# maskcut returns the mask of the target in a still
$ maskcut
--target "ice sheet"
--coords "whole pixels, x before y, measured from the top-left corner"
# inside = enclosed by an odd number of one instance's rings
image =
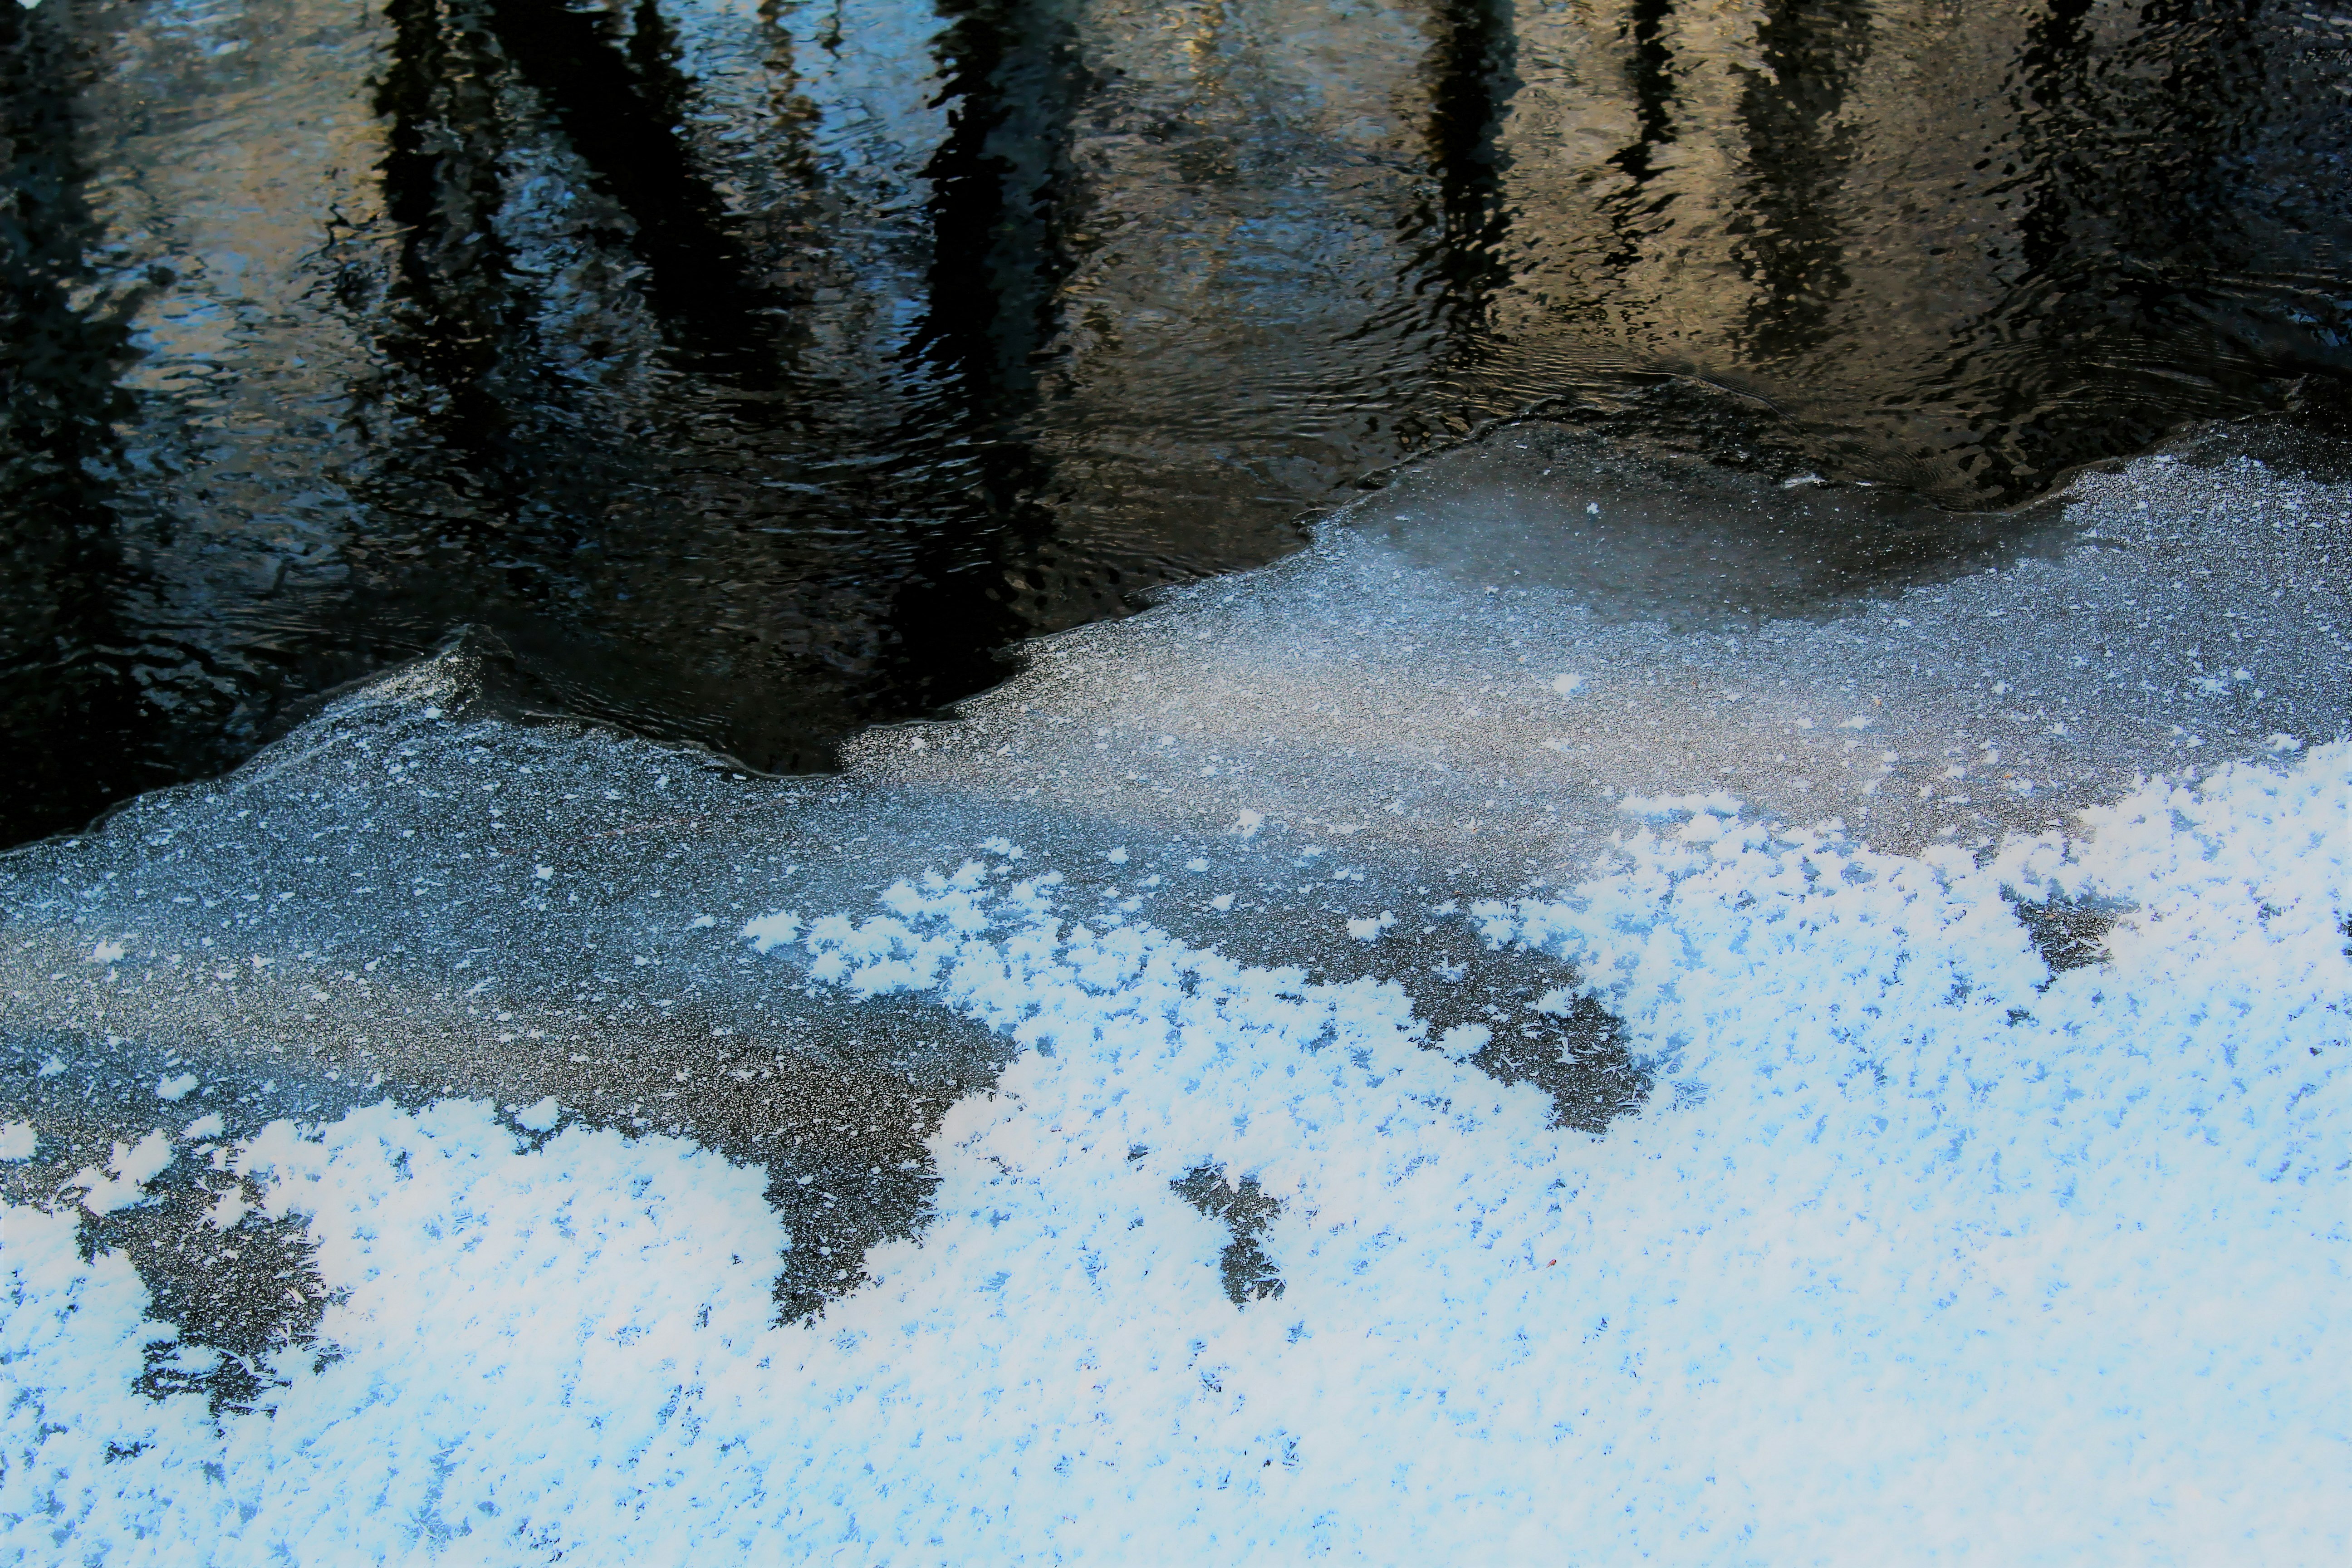
[[[1430,1050],[1401,990],[1236,965],[1144,926],[1097,931],[1060,919],[1050,889],[971,868],[892,890],[880,912],[813,921],[811,974],[854,994],[926,988],[1024,1047],[992,1093],[962,1101],[930,1139],[943,1184],[925,1237],[876,1249],[872,1280],[814,1322],[772,1327],[766,1282],[784,1237],[754,1173],[677,1141],[572,1129],[532,1149],[477,1102],[362,1109],[309,1132],[276,1122],[219,1160],[316,1237],[331,1356],[280,1355],[268,1415],[140,1399],[142,1288],[117,1258],[79,1259],[69,1216],[12,1205],[8,1510],[19,1540],[165,1562],[195,1539],[318,1561],[429,1556],[459,1542],[476,1560],[669,1561],[697,1543],[814,1559],[1551,1561],[1563,1548],[1611,1560],[2323,1560],[2346,1543],[2347,1373],[2330,1329],[2345,1281],[2346,841],[2352,748],[2336,743],[2284,773],[2257,766],[2129,797],[2077,839],[2019,841],[1982,868],[1956,851],[1913,859],[1741,824],[1706,844],[1642,829],[1612,877],[1479,912],[1492,934],[1573,954],[1672,1076],[1672,1098],[1600,1140],[1548,1124],[1546,1102]],[[2015,892],[2094,889],[2130,905],[2100,962],[2053,975],[2008,908]],[[1216,1268],[1232,1238],[1184,1190],[1212,1170],[1270,1198],[1262,1247],[1280,1288],[1236,1301]]]
[[[227,781],[159,796],[5,862],[5,1452],[0,1521],[31,1558],[377,1560],[648,1562],[723,1548],[799,1560],[2323,1560],[2344,1553],[2345,1376],[2327,1333],[2343,1287],[2352,762],[2343,726],[2345,490],[2209,449],[2089,476],[2055,511],[1978,521],[1907,563],[1787,579],[1765,614],[1720,614],[1626,552],[1709,549],[1681,525],[1594,531],[1647,492],[1560,484],[1574,439],[1522,429],[1374,496],[1302,559],[1038,647],[1029,673],[950,721],[876,733],[833,780],[747,779],[722,762],[516,713],[479,642],[360,690]],[[1701,520],[1721,539],[1769,542],[1812,496],[1731,481]],[[1496,562],[1543,560],[1547,527],[1571,564],[1527,587],[1492,580]]]

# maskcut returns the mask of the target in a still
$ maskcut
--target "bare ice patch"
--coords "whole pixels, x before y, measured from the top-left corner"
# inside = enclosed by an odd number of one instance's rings
[[[1904,858],[1747,820],[1704,846],[1645,827],[1607,874],[1486,908],[1482,929],[1573,962],[1678,1093],[1595,1139],[1555,1121],[1548,1097],[1449,1058],[1394,982],[1316,983],[1230,961],[1150,929],[1066,921],[1052,884],[971,870],[908,879],[870,912],[819,917],[765,972],[863,996],[934,994],[1019,1047],[992,1092],[963,1099],[927,1140],[941,1180],[930,1228],[869,1249],[864,1282],[812,1322],[777,1325],[767,1280],[794,1242],[764,1196],[765,1176],[678,1140],[571,1127],[533,1148],[479,1104],[362,1108],[313,1128],[272,1123],[224,1155],[265,1216],[302,1225],[320,1304],[304,1339],[257,1357],[268,1409],[135,1395],[149,1345],[180,1342],[119,1254],[78,1251],[71,1215],[12,1205],[5,1233],[12,1404],[0,1515],[26,1547],[169,1561],[165,1542],[403,1559],[457,1539],[477,1561],[658,1554],[681,1535],[803,1557],[851,1539],[861,1560],[1336,1554],[1379,1561],[1511,1561],[1571,1537],[1602,1556],[1717,1562],[1728,1539],[1762,1559],[2321,1559],[2346,1538],[2341,1413],[2352,1375],[2328,1350],[2342,1278],[2347,849],[2352,748],[2337,742],[2297,761],[2130,795],[2070,836],[2014,839],[1983,865],[1958,850]],[[2099,964],[2052,971],[2004,894],[2024,887],[2126,899]]]
[[[306,1560],[645,1561],[698,1548],[791,1561],[1360,1560],[2333,1561],[2347,1551],[2342,1300],[2352,887],[2343,543],[2352,493],[2213,447],[2093,474],[2032,513],[1945,519],[1850,490],[1653,465],[1522,426],[1416,469],[1295,559],[1036,646],[1025,673],[945,720],[864,736],[832,777],[778,779],[499,703],[497,647],[479,636],[347,695],[229,778],[137,800],[96,829],[0,861],[0,1539],[32,1561]]]

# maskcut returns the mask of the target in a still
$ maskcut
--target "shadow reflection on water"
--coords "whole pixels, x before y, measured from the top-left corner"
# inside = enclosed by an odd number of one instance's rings
[[[821,768],[842,736],[954,700],[1001,678],[1008,644],[1129,608],[1139,590],[1271,559],[1362,478],[1496,419],[1532,413],[1763,473],[1873,481],[1964,512],[2016,504],[2065,474],[2202,418],[2333,409],[2346,361],[2345,25],[2284,6],[2180,0],[1949,8],[1856,0],[1563,7],[1515,0],[1356,5],[943,0],[934,8],[767,0],[754,12],[670,0],[394,0],[361,16],[320,1],[53,0],[5,18],[7,408],[0,702],[20,766],[5,800],[11,839],[73,825],[112,798],[230,765],[327,690],[478,623],[500,636],[552,704],[778,770]],[[1873,549],[1828,509],[1812,524],[1828,556]],[[1775,602],[1763,579],[1708,586],[1725,603]]]

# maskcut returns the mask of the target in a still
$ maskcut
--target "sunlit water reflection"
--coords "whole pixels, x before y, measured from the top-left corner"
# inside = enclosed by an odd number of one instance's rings
[[[1366,4],[561,4],[556,0],[396,0],[362,11],[306,0],[52,1],[0,14],[11,221],[0,229],[8,331],[0,689],[16,761],[5,824],[13,838],[70,824],[137,788],[225,768],[304,712],[304,699],[426,648],[461,622],[495,627],[536,682],[526,700],[719,748],[763,769],[822,767],[841,737],[990,685],[1016,639],[1118,613],[1150,586],[1262,562],[1294,547],[1297,521],[1402,458],[1495,419],[1534,411],[1726,461],[1901,486],[1949,507],[2006,506],[2189,421],[2259,411],[2330,415],[2346,358],[2344,24],[2286,6],[2056,2],[2048,5]]]

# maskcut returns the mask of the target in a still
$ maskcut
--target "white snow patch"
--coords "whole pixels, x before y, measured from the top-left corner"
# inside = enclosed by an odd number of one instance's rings
[[[142,1201],[146,1184],[172,1164],[177,1154],[169,1135],[156,1128],[134,1145],[115,1142],[105,1174],[87,1166],[68,1183],[68,1190],[82,1190],[81,1205],[93,1215],[102,1216]]]
[[[170,1341],[124,1259],[79,1257],[71,1217],[10,1205],[0,1246],[0,1347],[15,1392],[0,1416],[0,1547],[37,1561],[172,1562],[194,1541],[234,1561],[674,1561],[690,1548],[769,1561],[1356,1561],[2326,1562],[2347,1553],[2352,1359],[2336,1353],[2345,1273],[2347,966],[2337,923],[2352,878],[2352,746],[2333,743],[2188,787],[2154,784],[2062,837],[1895,858],[1817,833],[1629,831],[1620,868],[1555,894],[1477,908],[1480,923],[1569,959],[1677,1089],[1597,1140],[1552,1127],[1545,1096],[1496,1082],[1433,1048],[1401,988],[1245,966],[1146,928],[1068,924],[1049,876],[1001,890],[964,869],[898,883],[875,913],[815,919],[791,976],[860,995],[919,990],[1023,1047],[992,1092],[957,1104],[929,1143],[940,1176],[929,1230],[866,1258],[872,1282],[805,1325],[772,1327],[770,1289],[786,1237],[761,1195],[769,1177],[677,1141],[566,1128],[532,1153],[482,1104],[366,1108],[310,1132],[281,1121],[235,1148],[269,1216],[305,1219],[329,1292],[322,1342],[275,1364],[274,1416],[132,1394],[149,1343]],[[1206,1164],[1279,1203],[1258,1240],[1285,1292],[1236,1309],[1218,1284],[1227,1231],[1169,1189]],[[2027,887],[2126,903],[2100,966],[2051,975],[2003,895]],[[150,1164],[119,1148],[118,1180]]]
[[[764,953],[778,946],[792,942],[799,936],[803,923],[797,913],[787,911],[753,919],[743,927],[741,934],[752,942],[755,951]]]
[[[1438,1050],[1449,1059],[1457,1062],[1465,1061],[1475,1055],[1491,1042],[1493,1036],[1491,1026],[1482,1024],[1464,1024],[1448,1028],[1436,1042]]]
[[[191,1093],[199,1086],[198,1076],[191,1072],[184,1072],[178,1075],[166,1077],[159,1080],[154,1090],[157,1097],[167,1101],[176,1102]]]
[[[1655,821],[1680,816],[1696,817],[1702,816],[1727,818],[1737,818],[1743,809],[1743,802],[1723,792],[1652,797],[1628,796],[1619,802],[1617,809],[1625,815]]]
[[[0,1161],[19,1162],[32,1158],[37,1151],[38,1140],[36,1130],[31,1124],[23,1122],[0,1123]]]

